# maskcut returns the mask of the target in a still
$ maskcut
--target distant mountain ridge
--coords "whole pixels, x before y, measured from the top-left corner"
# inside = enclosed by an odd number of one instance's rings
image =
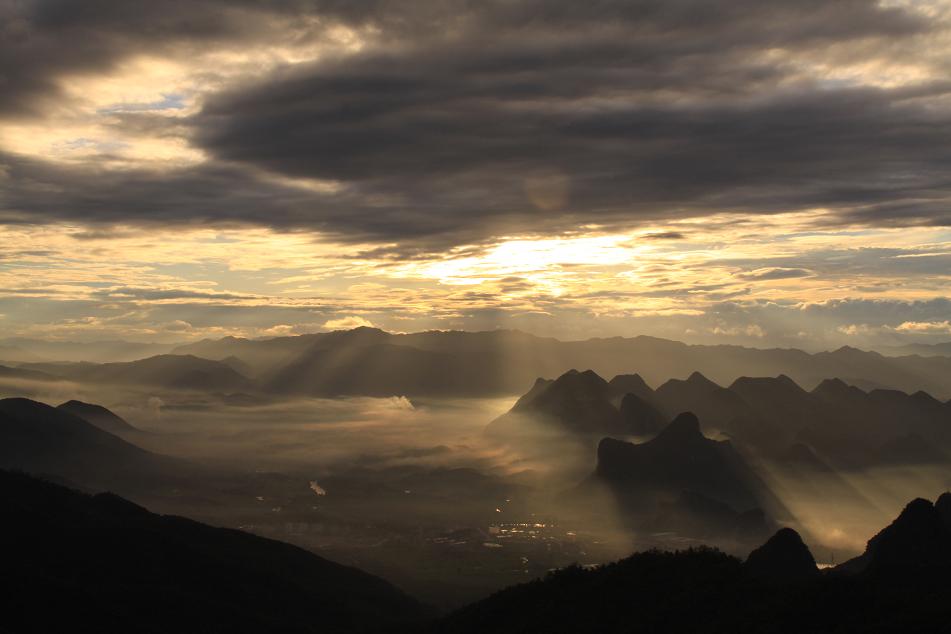
[[[898,346],[880,346],[876,349],[888,356],[921,355],[919,356],[951,356],[951,342],[943,342],[932,344],[909,344]]]
[[[652,385],[697,371],[719,384],[728,384],[742,376],[775,376],[784,374],[808,390],[828,377],[838,377],[865,390],[884,387],[909,392],[923,390],[944,399],[951,398],[951,358],[908,355],[894,358],[845,346],[835,351],[812,354],[794,349],[758,349],[727,345],[693,345],[649,336],[598,338],[581,341],[561,341],[508,330],[478,332],[434,331],[395,335],[372,327],[259,340],[232,338],[202,341],[175,348],[175,354],[191,354],[217,360],[233,356],[255,368],[256,375],[292,378],[295,391],[317,395],[367,393],[366,383],[347,361],[351,355],[359,359],[364,371],[381,376],[389,369],[391,378],[371,385],[372,391],[380,393],[479,395],[520,393],[538,376],[559,376],[571,368],[590,368],[603,377],[637,373]],[[389,346],[398,346],[437,355],[433,358],[439,369],[414,382],[405,379],[420,374],[415,365],[424,356],[408,352],[400,359]],[[354,381],[322,384],[320,380],[335,370],[354,377]],[[355,350],[375,346],[375,350]]]
[[[35,339],[20,337],[14,337],[0,340],[0,360],[11,362],[39,362],[46,361],[69,362],[91,362],[98,363],[132,361],[155,355],[169,353],[177,344],[171,344],[114,340],[87,341],[83,342]],[[4,353],[4,348],[9,349],[9,353]]]
[[[11,367],[0,365],[0,379],[14,379],[34,381],[55,381],[61,378],[52,374],[20,367]]]
[[[951,356],[889,356],[848,347],[812,354],[796,349],[760,349],[729,345],[693,345],[648,336],[597,338],[580,341],[563,341],[510,330],[475,332],[445,331],[393,334],[374,328],[363,327],[349,330],[261,339],[229,337],[180,345],[158,357],[198,357],[222,364],[251,380],[242,388],[284,394],[323,396],[367,395],[446,396],[490,396],[520,393],[538,376],[559,376],[571,368],[589,368],[602,376],[637,375],[655,386],[672,377],[686,377],[695,371],[724,386],[743,376],[787,376],[808,390],[829,377],[838,377],[865,390],[888,388],[912,393],[921,390],[945,400],[951,398]],[[54,375],[82,380],[85,371],[99,371],[94,364],[72,367],[59,363],[19,365]],[[103,371],[113,379],[121,379],[122,372]],[[137,348],[124,349],[124,356]]]
[[[41,372],[50,375],[83,383],[96,383],[102,385],[139,385],[158,386],[170,389],[216,391],[233,391],[250,389],[252,385],[249,379],[224,362],[188,355],[175,355],[165,354],[134,361],[99,364],[91,363],[35,363],[22,365],[21,369]]]

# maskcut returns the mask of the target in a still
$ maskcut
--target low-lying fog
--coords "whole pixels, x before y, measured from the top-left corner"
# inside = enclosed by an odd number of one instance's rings
[[[409,400],[404,397],[282,400],[142,390],[95,389],[66,382],[14,382],[0,383],[1,396],[25,396],[54,405],[72,398],[104,405],[142,431],[124,438],[143,449],[187,460],[215,474],[171,495],[144,494],[136,500],[158,512],[175,513],[284,540],[389,578],[410,592],[440,607],[451,607],[573,562],[588,564],[611,560],[648,546],[675,547],[693,543],[671,535],[635,535],[621,528],[608,502],[592,500],[587,514],[566,510],[559,501],[595,468],[594,447],[550,439],[516,450],[494,442],[482,432],[487,424],[510,408],[518,396],[491,399]],[[917,467],[834,474],[821,481],[795,481],[777,476],[770,464],[752,458],[758,472],[811,535],[813,551],[820,563],[840,562],[862,550],[867,539],[894,518],[903,505],[916,496],[934,497],[951,484],[946,469]]]

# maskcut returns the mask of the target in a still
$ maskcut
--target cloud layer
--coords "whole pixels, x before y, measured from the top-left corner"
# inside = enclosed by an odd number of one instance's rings
[[[15,143],[2,158],[8,181],[2,207],[10,217],[33,220],[246,222],[278,227],[306,227],[360,240],[470,242],[521,231],[568,231],[581,224],[618,225],[727,211],[753,214],[825,208],[828,223],[946,224],[951,116],[946,105],[949,85],[940,69],[947,58],[945,12],[939,5],[886,6],[878,2],[732,2],[656,1],[573,3],[524,2],[414,2],[397,7],[384,3],[162,3],[4,3],[4,113],[21,118],[57,116],[83,102],[68,90],[69,78],[112,73],[131,57],[148,56],[178,64],[191,94],[160,93],[152,103],[114,103],[97,110],[119,134],[174,135],[201,158],[200,166],[154,172],[148,164],[104,173],[111,152],[122,154],[121,142],[85,138],[77,145],[102,156],[63,166],[17,156]],[[187,59],[212,60],[215,54],[231,63],[195,69]]]
[[[43,328],[160,337],[230,332],[267,334],[364,321],[392,328],[519,326],[564,336],[581,335],[594,318],[598,335],[643,330],[671,336],[780,343],[811,337],[830,342],[944,336],[947,313],[951,179],[951,4],[941,1],[642,0],[582,2],[423,0],[400,2],[165,0],[98,1],[0,0],[0,224],[7,239],[0,247],[0,302],[8,330],[33,332],[22,307],[29,301]]]

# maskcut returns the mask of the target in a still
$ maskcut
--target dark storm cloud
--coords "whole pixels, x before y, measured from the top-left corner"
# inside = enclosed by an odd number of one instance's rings
[[[164,226],[169,224],[210,225],[255,224],[284,229],[316,229],[346,240],[379,240],[388,236],[413,238],[415,244],[372,249],[354,255],[358,257],[387,257],[397,260],[420,258],[444,246],[449,233],[456,239],[473,240],[486,236],[478,225],[464,227],[455,216],[427,216],[421,210],[396,217],[380,212],[379,201],[346,187],[336,193],[319,194],[265,178],[260,172],[226,162],[210,162],[185,169],[156,171],[132,168],[120,170],[98,169],[95,164],[110,157],[99,157],[83,166],[55,164],[0,152],[0,222],[13,224],[65,220],[91,224],[133,223],[148,226]],[[110,234],[107,227],[78,236],[94,239]],[[411,227],[399,223],[408,218],[417,222]]]
[[[834,319],[841,323],[859,323],[877,326],[884,325],[896,325],[907,321],[920,322],[945,321],[951,318],[951,298],[933,298],[935,299],[901,301],[897,300],[853,299],[833,300],[808,304],[800,309],[807,318],[818,319]]]
[[[822,61],[834,68],[845,44],[851,55],[907,55],[901,45],[933,28],[923,18],[869,1],[739,1],[715,3],[682,0],[578,3],[525,0],[521,2],[290,3],[6,3],[1,67],[8,96],[1,110],[20,113],[55,95],[55,78],[72,71],[104,69],[134,51],[271,41],[283,30],[297,40],[319,39],[329,26],[344,24],[373,33],[362,52],[279,70],[265,79],[207,96],[202,112],[184,123],[193,142],[213,159],[190,171],[113,173],[6,158],[6,193],[0,201],[8,216],[31,220],[69,217],[86,221],[247,222],[286,228],[314,228],[350,239],[398,242],[417,253],[512,232],[558,232],[588,223],[616,226],[724,211],[770,213],[818,207],[830,209],[830,223],[855,220],[894,225],[948,223],[951,114],[933,104],[951,90],[947,83],[891,89],[841,85],[802,77],[797,56],[825,51]],[[262,178],[262,173],[339,182],[332,195],[297,189]],[[144,115],[123,114],[119,124],[143,129],[162,124]],[[293,28],[302,16],[321,19],[308,28]]]
[[[319,75],[285,80],[225,101],[212,102],[200,118],[199,141],[216,156],[286,174],[340,180],[381,201],[371,216],[402,238],[420,231],[419,224],[436,221],[453,231],[474,221],[567,228],[578,222],[622,222],[632,217],[671,217],[715,211],[779,212],[814,207],[833,207],[845,214],[889,222],[946,222],[951,119],[893,91],[860,88],[782,93],[763,100],[692,106],[620,105],[592,109],[558,102],[563,81],[531,88],[532,105],[522,105],[524,86],[506,87],[506,78],[474,87],[466,75],[432,72],[413,64],[412,77],[393,78],[390,73],[347,69],[343,77]],[[538,173],[545,179],[563,179],[564,200],[551,205],[535,204],[529,188]],[[343,221],[364,227],[369,220],[354,213]],[[948,86],[937,86],[934,93],[942,95]]]
[[[183,300],[200,299],[219,300],[223,301],[228,300],[254,299],[254,296],[220,292],[186,290],[182,289],[158,289],[123,287],[116,287],[93,292],[92,296],[98,299],[121,299],[144,300]]]
[[[316,8],[304,2],[257,2],[253,0],[126,0],[119,2],[99,0],[0,0],[0,115],[34,116],[38,107],[49,104],[61,96],[58,80],[70,74],[104,72],[128,56],[141,53],[178,54],[192,47],[208,47],[236,41],[253,41],[281,35],[287,40],[302,36],[292,31],[292,21]]]
[[[733,259],[727,258],[715,261],[717,265],[755,268],[750,274],[791,271],[802,271],[806,274],[817,274],[826,278],[847,277],[860,277],[872,280],[890,276],[921,280],[931,277],[940,279],[946,277],[951,269],[951,253],[929,249],[907,248],[867,248],[845,249],[819,249],[793,256],[758,259]]]
[[[686,238],[685,234],[681,232],[670,231],[668,232],[659,232],[646,234],[640,237],[641,239],[652,240],[682,240]]]
[[[812,271],[804,269],[796,268],[769,267],[740,274],[739,277],[746,280],[755,280],[759,281],[772,280],[791,279],[805,277],[812,275]]]
[[[144,169],[113,171],[87,166],[59,165],[0,152],[4,187],[0,191],[0,203],[7,211],[2,219],[7,222],[31,222],[41,218],[99,222],[207,222],[215,220],[254,221],[269,216],[282,225],[290,223],[303,195],[293,196],[291,190],[251,178],[242,170],[227,166],[212,164],[186,170],[156,172]],[[95,239],[105,234],[94,232],[89,237]]]

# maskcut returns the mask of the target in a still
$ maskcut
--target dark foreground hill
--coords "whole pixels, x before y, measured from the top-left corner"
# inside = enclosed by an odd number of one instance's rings
[[[911,501],[893,522],[869,540],[866,550],[863,554],[838,566],[835,571],[846,574],[851,574],[900,567],[918,568],[941,565],[951,569],[951,493],[943,493],[933,505],[929,500],[919,498]]]
[[[511,587],[436,621],[424,622],[425,612],[416,602],[382,580],[286,544],[177,517],[156,515],[111,493],[89,496],[18,473],[0,471],[0,498],[4,505],[4,520],[0,525],[0,553],[4,566],[0,581],[0,632],[12,634],[58,632],[348,632],[377,631],[469,633],[706,632],[716,633],[785,632],[947,632],[951,577],[948,548],[951,543],[951,498],[946,494],[935,503],[915,499],[892,524],[869,542],[868,565],[818,571],[809,550],[795,532],[784,528],[745,561],[706,547],[677,552],[648,551],[593,569],[573,567],[550,573],[546,578]]]
[[[0,524],[0,557],[2,561],[0,631],[12,633],[91,632],[207,633],[218,632],[357,632],[419,619],[423,612],[419,604],[385,581],[349,567],[334,563],[296,547],[234,530],[215,528],[179,517],[157,515],[112,494],[86,495],[18,473],[0,471],[0,498],[3,504],[3,520]]]
[[[462,634],[492,631],[499,634],[532,632],[573,633],[589,632],[740,633],[864,633],[949,632],[948,602],[951,597],[951,567],[945,559],[923,560],[906,558],[853,574],[817,571],[807,548],[793,531],[784,528],[745,562],[708,547],[678,552],[647,551],[595,569],[569,568],[554,572],[544,579],[509,588],[482,601],[462,609],[431,626],[430,632]],[[916,551],[913,542],[895,547]]]

